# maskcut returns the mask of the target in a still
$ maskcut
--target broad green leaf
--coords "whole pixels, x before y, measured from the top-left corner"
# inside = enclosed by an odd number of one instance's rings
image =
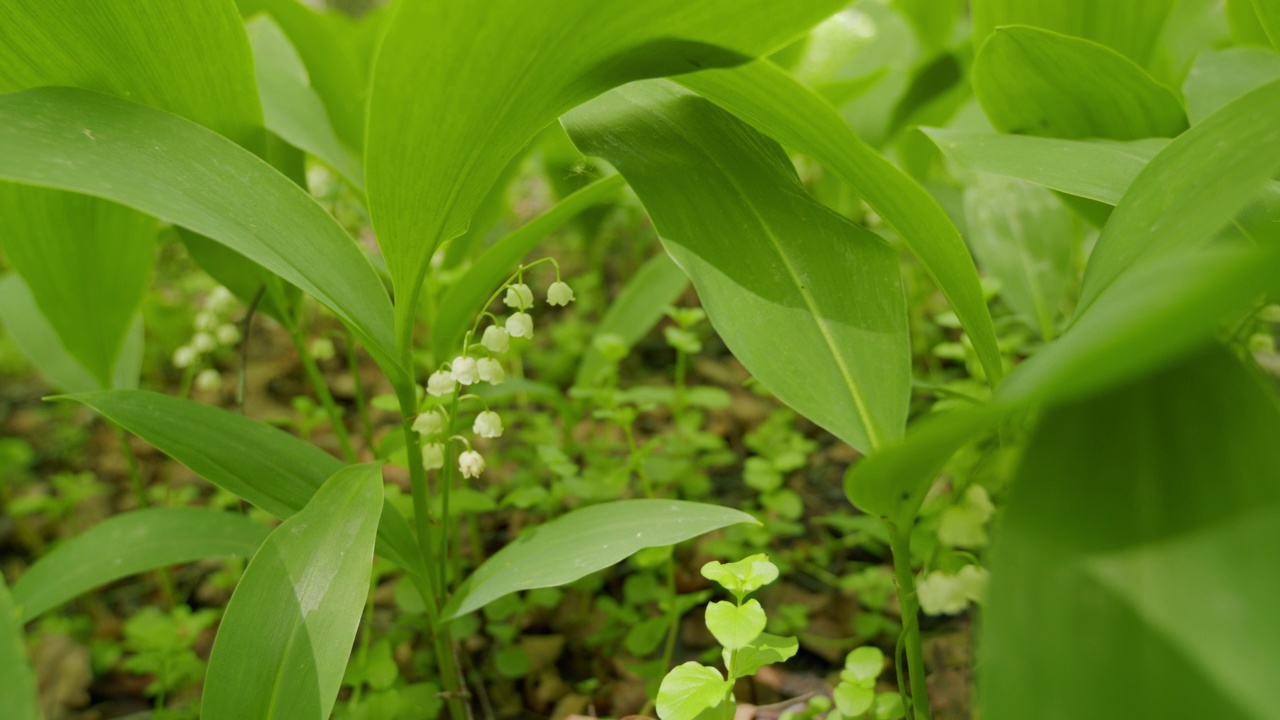
[[[1259,48],[1235,47],[1203,52],[1197,57],[1183,86],[1183,93],[1186,99],[1188,115],[1192,123],[1197,123],[1251,90],[1280,78],[1280,54]]]
[[[588,208],[607,200],[624,185],[623,178],[615,175],[595,182],[571,194],[549,209],[503,238],[485,253],[450,290],[441,301],[440,308],[431,331],[431,346],[437,358],[447,358],[462,339],[474,318],[483,308],[484,302],[511,273],[526,255],[551,233]]]
[[[562,585],[617,563],[641,549],[672,545],[720,528],[739,523],[759,523],[749,515],[735,509],[714,505],[674,500],[639,499],[610,502],[578,509],[523,534],[487,560],[460,586],[442,612],[442,619],[454,618],[480,608],[501,597],[517,591]]]
[[[739,561],[730,563],[722,563],[718,561],[711,561],[702,566],[700,573],[705,577],[717,583],[740,599],[777,579],[779,574],[778,568],[763,554],[756,554]]]
[[[229,603],[212,648],[203,693],[201,716],[207,720],[288,718],[324,720],[331,714],[369,590],[375,536],[384,502],[381,470],[376,464],[345,467],[330,478],[301,509],[272,532],[248,566]]]
[[[24,636],[17,609],[3,578],[0,576],[0,666],[4,671],[0,673],[0,707],[5,708],[6,717],[16,720],[41,720],[38,697],[36,681],[26,649]]]
[[[736,650],[747,646],[759,636],[764,630],[767,620],[764,610],[758,600],[752,599],[740,604],[724,601],[719,601],[708,604],[705,617],[707,628],[721,645],[727,650]]]
[[[279,429],[219,408],[158,393],[142,391],[112,391],[73,395],[66,398],[85,405],[175,459],[210,482],[242,498],[278,518],[287,518],[304,507],[325,480],[343,467],[342,462],[314,446]],[[383,511],[377,552],[410,572],[425,573],[421,551],[403,515],[389,504]]]
[[[23,608],[23,621],[27,622],[100,585],[149,570],[216,557],[251,557],[269,533],[268,528],[239,514],[200,508],[150,508],[113,516],[60,545],[29,568],[13,587],[13,597]]]
[[[1117,205],[1129,186],[1151,159],[1169,143],[1164,139],[1155,139],[1127,142],[1070,140],[933,128],[920,128],[951,160],[971,170],[1023,180],[1065,193],[1112,205]]]
[[[1051,707],[1065,717],[1120,718],[1203,717],[1252,719],[1274,717],[1280,690],[1272,681],[1280,624],[1273,610],[1280,591],[1273,548],[1280,545],[1280,411],[1273,393],[1227,351],[1218,348],[1098,397],[1047,412],[1029,441],[995,540],[989,608],[984,617],[980,664],[985,668],[981,715],[991,720],[1034,717]]]
[[[836,707],[843,717],[855,718],[861,715],[871,708],[875,700],[875,689],[859,686],[848,682],[838,684],[833,693],[833,697]]]
[[[1270,46],[1270,40],[1255,10],[1252,0],[1225,0],[1225,11],[1232,35],[1237,44],[1243,44],[1260,46],[1266,48]]]
[[[252,63],[238,15],[229,4],[218,0],[197,0],[180,4],[159,0],[102,3],[95,0],[13,0],[0,7],[0,93],[53,85],[81,87],[114,95],[181,115],[227,136],[253,150],[261,148],[261,115],[252,76]],[[0,230],[7,255],[68,350],[98,381],[98,387],[110,387],[116,359],[149,280],[156,223],[141,213],[104,200],[42,188],[21,187],[0,182]]]
[[[1142,68],[1112,49],[1090,41],[1035,28],[1014,26],[999,28],[983,44],[974,62],[971,80],[975,94],[995,128],[1001,132],[1063,138],[1106,138],[1122,140],[1175,136],[1187,128],[1186,116],[1177,95],[1151,78]]]
[[[863,141],[830,105],[773,64],[761,61],[730,70],[714,70],[678,77],[678,81],[782,143],[819,161],[858,192],[899,235],[925,267],[968,332],[988,377],[996,381],[1003,373],[993,325],[984,300],[976,269],[963,239],[937,201],[926,190]]]
[[[619,340],[624,348],[629,349],[649,332],[664,316],[664,309],[675,303],[689,286],[688,276],[664,252],[655,256],[643,265],[610,303],[594,332],[592,342],[583,353],[573,384],[578,387],[589,387],[599,382],[608,369],[608,362],[596,343],[607,335]]]
[[[1252,4],[1255,15],[1265,35],[1269,40],[1273,48],[1280,52],[1280,0],[1252,0]]]
[[[905,423],[910,380],[904,297],[896,255],[883,241],[808,197],[781,147],[705,100],[666,81],[651,81],[622,87],[566,115],[563,122],[583,152],[602,156],[621,171],[644,203],[668,251],[690,277],[713,325],[738,360],[781,400],[854,447],[867,451],[901,436]]]
[[[1078,312],[1086,309],[1115,278],[1137,262],[1203,241],[1228,222],[1280,168],[1280,123],[1268,122],[1269,113],[1280,106],[1280,80],[1263,86],[1240,97],[1172,141],[1139,174],[1120,201],[1095,246],[1086,269]]]
[[[42,88],[0,96],[0,178],[105,197],[185,227],[223,243],[316,297],[352,328],[389,375],[398,378],[404,373],[393,350],[390,301],[367,258],[339,225],[311,197],[265,163],[223,137],[179,117],[130,102],[86,91],[64,88]]]
[[[673,668],[663,679],[658,691],[655,707],[661,720],[695,720],[705,709],[718,707],[724,699],[731,686],[716,669],[691,661]]]
[[[283,31],[268,15],[258,15],[245,24],[253,48],[258,87],[267,128],[294,146],[309,153],[326,162],[358,189],[363,189],[363,171],[358,156],[343,145],[334,132],[324,105],[312,89],[305,65]]]
[[[842,674],[848,673],[853,683],[866,687],[874,688],[875,680],[884,669],[884,654],[879,648],[872,646],[862,646],[850,652],[846,657]]]
[[[783,637],[761,632],[749,645],[738,649],[736,653],[726,650],[721,653],[728,668],[732,664],[732,675],[736,678],[753,676],[760,668],[769,665],[784,662],[795,655],[798,650],[798,640],[794,637]]]
[[[0,279],[0,320],[17,346],[46,380],[59,390],[69,392],[85,392],[101,389],[99,382],[66,350],[57,332],[41,312],[21,277],[13,272]],[[143,329],[140,317],[135,317],[116,361],[111,386],[116,389],[134,389],[138,383],[143,351]]]
[[[780,48],[844,4],[844,0],[799,0],[782,5],[772,0],[650,0],[641,3],[603,4],[594,0],[557,0],[535,4],[520,0],[497,0],[485,3],[401,2],[383,38],[374,70],[370,100],[366,169],[371,213],[398,297],[416,298],[430,258],[440,243],[464,233],[478,204],[511,157],[559,115],[602,92],[632,80],[677,74],[702,68],[733,65]],[[399,316],[401,338],[406,332],[406,315]],[[411,303],[402,304],[402,312],[412,312]]]
[[[971,11],[975,48],[980,47],[998,26],[1025,25],[1042,28],[1067,35],[1081,37],[1112,48],[1142,67],[1149,65],[1155,53],[1162,28],[1175,5],[1175,0],[1142,0],[1131,2],[1111,0],[972,0]]]
[[[1073,260],[1076,245],[1077,223],[1067,208],[1048,190],[1028,183],[981,174],[964,191],[964,204],[970,244],[988,274],[1001,282],[1001,296],[1028,326],[1038,330],[1044,340],[1052,340],[1056,334],[1056,324],[1069,287],[1074,283]]]

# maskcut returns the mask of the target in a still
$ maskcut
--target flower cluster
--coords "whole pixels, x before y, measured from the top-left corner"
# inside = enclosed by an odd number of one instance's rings
[[[446,397],[480,399],[473,395],[461,395],[464,388],[481,383],[499,385],[505,381],[505,369],[499,357],[509,351],[512,337],[532,339],[534,330],[533,319],[529,312],[534,303],[533,291],[520,279],[526,267],[522,266],[516,274],[495,293],[491,301],[504,292],[503,303],[515,311],[503,321],[486,310],[480,319],[487,317],[494,321],[479,334],[479,321],[466,336],[462,354],[438,368],[429,376],[426,385],[426,394],[438,399]],[[472,448],[466,438],[451,434],[453,426],[443,408],[425,410],[413,422],[413,429],[425,439],[421,452],[424,468],[428,470],[443,469],[445,462],[445,444],[454,438],[465,444],[467,449],[458,456],[458,467],[464,477],[477,478],[486,468],[484,457]],[[477,437],[492,439],[500,437],[505,432],[501,416],[487,407],[477,415],[472,426],[472,432]],[[546,300],[549,305],[564,306],[575,300],[570,285],[558,280],[548,288]],[[480,338],[479,343],[472,343],[478,333]]]
[[[194,333],[189,341],[175,350],[171,359],[175,367],[191,372],[200,365],[202,359],[221,347],[233,347],[241,340],[240,330],[230,321],[230,315],[235,306],[235,298],[227,288],[219,286],[209,294],[203,308],[196,316],[193,323]],[[198,389],[210,391],[218,389],[221,384],[221,377],[215,368],[206,368],[195,375],[194,384]]]

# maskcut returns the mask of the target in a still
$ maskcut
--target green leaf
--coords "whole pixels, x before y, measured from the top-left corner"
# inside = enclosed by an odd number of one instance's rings
[[[672,669],[663,679],[658,691],[655,707],[661,720],[694,720],[707,709],[718,707],[731,687],[715,668],[707,667],[695,662],[687,662]]]
[[[122,97],[184,116],[257,151],[261,146],[261,115],[253,82],[251,60],[238,15],[227,3],[204,1],[178,5],[160,0],[125,2],[14,0],[0,8],[0,93],[52,85],[81,87]],[[0,229],[8,256],[67,349],[98,380],[97,387],[110,387],[117,357],[149,281],[156,224],[152,218],[114,203],[53,190],[0,183]],[[88,125],[78,129],[91,136]]]
[[[655,327],[664,316],[665,308],[675,303],[688,287],[689,281],[684,272],[663,252],[653,257],[640,268],[610,303],[594,332],[592,342],[583,354],[573,384],[578,387],[592,386],[601,380],[608,368],[608,362],[597,344],[603,336],[611,336],[621,342],[622,348],[629,349]]]
[[[688,273],[716,330],[743,365],[783,401],[856,448],[867,451],[902,435],[909,393],[909,353],[903,293],[896,254],[876,236],[837,215],[807,196],[782,148],[708,102],[665,81],[651,81],[620,88],[566,115],[563,121],[574,140],[586,153],[601,155],[621,171],[644,202],[670,255]]]
[[[1143,69],[1119,53],[1097,43],[1036,28],[1018,26],[998,28],[982,46],[974,62],[971,79],[974,92],[994,127],[1001,132],[1065,138],[1108,138],[1120,140],[1175,136],[1187,128],[1187,119],[1177,95],[1151,78]]]
[[[1153,157],[1169,143],[1164,139],[1155,139],[1127,142],[1069,140],[931,128],[921,128],[952,161],[972,170],[1028,181],[1058,191],[1112,205],[1118,204],[1128,187]]]
[[[328,718],[333,708],[369,590],[372,555],[379,518],[384,504],[381,471],[375,464],[346,467],[332,476],[303,508],[273,531],[250,563],[228,606],[212,648],[200,715],[207,720],[289,718]]]
[[[714,70],[678,77],[678,81],[785,145],[822,162],[824,166],[851,186],[900,236],[925,267],[968,332],[989,379],[997,380],[1003,373],[993,325],[984,300],[976,269],[962,237],[936,200],[926,190],[865,143],[829,104],[772,63],[761,61],[730,70]]]
[[[485,252],[443,298],[431,332],[432,350],[438,358],[449,357],[469,328],[476,314],[483,309],[484,302],[511,273],[526,255],[551,233],[585,210],[610,198],[625,184],[621,176],[615,175],[595,182],[571,194],[549,209],[504,237]]]
[[[1202,241],[1226,224],[1280,169],[1280,123],[1268,122],[1268,113],[1280,105],[1280,80],[1263,86],[1239,98],[1175,139],[1139,173],[1112,215],[1097,242],[1086,268],[1078,312],[1084,311],[1115,278],[1136,262]]]
[[[16,607],[3,578],[0,576],[0,667],[5,669],[0,675],[0,707],[5,708],[6,715],[14,720],[41,720],[39,707],[36,680],[26,650],[24,636]]]
[[[254,52],[257,81],[267,128],[294,146],[315,156],[331,166],[356,188],[363,189],[363,171],[359,158],[338,139],[331,125],[324,105],[312,89],[305,65],[283,31],[269,16],[259,15],[247,22],[246,27]]]
[[[60,545],[50,553],[42,557],[23,574],[13,588],[14,600],[23,607],[23,621],[27,622],[98,586],[149,570],[216,557],[251,557],[268,534],[268,529],[242,515],[200,508],[150,508],[113,516]]]
[[[1280,411],[1273,393],[1226,350],[1214,349],[1134,383],[1045,414],[1028,444],[994,543],[990,608],[985,614],[980,663],[986,669],[981,714],[991,720],[1034,717],[1049,706],[1066,717],[1109,719],[1175,717],[1260,718],[1273,716],[1280,699],[1280,688],[1270,681],[1280,629],[1274,610],[1280,576],[1258,565],[1280,541],[1280,443]]]
[[[342,468],[344,463],[314,446],[279,429],[219,408],[163,394],[143,391],[113,391],[72,395],[65,398],[88,406],[121,427],[148,442],[214,484],[242,498],[278,518],[287,518],[304,507],[327,479]],[[425,573],[421,551],[403,515],[390,504],[383,510],[377,552],[410,572]]]
[[[1280,52],[1280,0],[1252,0],[1252,5],[1259,23],[1274,49]]]
[[[884,654],[879,648],[872,646],[862,646],[850,652],[846,657],[844,665],[844,673],[848,673],[852,682],[860,686],[874,688],[875,679],[879,676],[884,669]]]
[[[770,0],[708,0],[692,6],[683,0],[656,0],[628,5],[602,4],[593,0],[560,0],[537,4],[518,0],[500,0],[483,4],[418,2],[399,5],[381,44],[372,80],[366,160],[371,213],[398,297],[416,298],[429,260],[439,243],[462,234],[483,197],[511,158],[557,116],[598,94],[626,82],[739,63],[780,48],[842,6],[845,0],[797,0],[784,6]],[[400,315],[400,330],[405,333],[407,315]],[[411,302],[401,312],[412,312]]]
[[[832,694],[836,707],[842,716],[850,718],[858,717],[871,708],[875,700],[875,689],[860,686],[846,682],[839,683]]]
[[[98,381],[66,350],[57,332],[41,312],[21,277],[14,272],[0,279],[0,318],[10,337],[31,363],[52,385],[63,391],[80,392],[101,389]],[[138,383],[143,351],[143,329],[140,317],[135,317],[116,361],[111,386],[118,389],[135,388]]]
[[[989,275],[1000,281],[1002,297],[1028,326],[1039,330],[1042,338],[1052,340],[1056,334],[1056,324],[1070,284],[1074,283],[1073,260],[1077,243],[1076,221],[1065,206],[1049,191],[1024,182],[983,175],[975,179],[964,191],[964,204],[970,242],[977,256]]]
[[[720,601],[708,604],[705,617],[707,628],[724,648],[731,651],[745,647],[753,642],[764,630],[767,620],[765,613],[758,600],[752,599],[740,605],[726,601]]]
[[[761,668],[768,665],[784,662],[795,655],[798,650],[798,640],[794,637],[782,637],[762,632],[749,644],[737,650],[735,655],[732,651],[726,650],[722,653],[727,668],[732,661],[731,673],[734,678],[751,677]]]
[[[390,301],[374,270],[354,241],[309,195],[265,163],[219,135],[173,115],[108,96],[67,88],[42,88],[0,96],[0,178],[105,197],[149,213],[217,240],[313,295],[351,327],[389,375],[398,378],[404,375],[393,349]]]
[[[614,564],[643,548],[672,545],[716,529],[739,523],[760,524],[753,517],[741,511],[715,505],[673,500],[642,499],[610,502],[578,509],[523,534],[487,560],[460,586],[442,612],[441,619],[450,619],[478,609],[499,598],[517,591],[562,585]]]
[[[1280,78],[1280,54],[1258,48],[1236,47],[1202,52],[1197,57],[1183,86],[1189,116],[1192,123],[1197,123],[1251,90]]]
[[[1175,0],[1142,0],[1138,2],[1116,2],[1112,0],[972,0],[971,11],[975,47],[979,47],[1001,25],[1028,25],[1090,40],[1118,51],[1140,66],[1148,67],[1156,53],[1162,29],[1175,4]]]
[[[718,561],[710,561],[701,567],[701,575],[717,583],[740,599],[777,579],[779,575],[778,567],[770,562],[765,554],[757,554],[732,563],[722,563]]]

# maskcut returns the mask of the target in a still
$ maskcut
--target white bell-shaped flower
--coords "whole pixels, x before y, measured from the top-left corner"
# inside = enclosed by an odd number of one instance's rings
[[[227,323],[217,327],[214,334],[218,342],[225,346],[230,346],[236,344],[242,338],[239,329],[234,325]]]
[[[505,374],[503,366],[498,360],[490,358],[485,358],[477,361],[478,374],[481,380],[496,385],[503,383],[505,378]]]
[[[438,433],[443,430],[443,418],[441,414],[435,411],[429,411],[420,414],[416,417],[412,427],[415,432],[422,435],[429,435]]]
[[[532,317],[527,313],[519,312],[510,316],[507,320],[505,326],[506,330],[510,336],[520,338],[532,338],[533,332],[533,322]]]
[[[310,344],[309,351],[313,358],[320,361],[326,361],[331,359],[336,355],[336,350],[333,342],[328,338],[322,337],[314,339]]]
[[[452,374],[455,380],[462,385],[467,386],[474,384],[480,380],[477,367],[476,360],[469,357],[461,356],[454,359],[450,365]]]
[[[477,415],[473,425],[473,431],[478,437],[493,438],[498,438],[503,434],[504,428],[500,416],[495,412],[490,410],[486,410]]]
[[[208,333],[200,332],[193,336],[191,342],[191,346],[199,353],[206,353],[211,351],[217,347],[217,343],[214,337]]]
[[[218,286],[211,291],[206,301],[206,308],[215,313],[221,312],[229,308],[235,299],[234,295],[224,286]]]
[[[451,372],[444,370],[438,370],[430,375],[427,382],[427,391],[430,395],[438,397],[451,393],[455,387],[455,379]]]
[[[438,443],[430,443],[424,445],[421,449],[422,462],[425,470],[431,470],[442,469],[444,466],[444,448],[442,444]]]
[[[550,286],[547,292],[547,301],[549,305],[556,306],[564,306],[575,300],[574,292],[571,287],[567,284],[561,281],[557,281]]]
[[[532,307],[533,303],[533,294],[531,289],[524,283],[519,283],[508,286],[504,301],[507,306],[518,310],[522,310]]]
[[[477,451],[469,450],[462,453],[459,457],[459,467],[464,477],[471,478],[478,478],[485,469],[485,460]]]
[[[194,381],[194,385],[198,390],[211,392],[220,389],[222,382],[222,378],[219,372],[213,369],[206,369],[198,373]]]
[[[218,319],[216,314],[208,310],[204,310],[196,315],[193,323],[194,327],[197,331],[206,332],[211,331],[218,325]]]
[[[493,325],[486,328],[483,334],[482,341],[483,346],[491,352],[496,353],[503,353],[507,351],[509,347],[509,335],[507,331],[497,325]]]
[[[172,362],[175,367],[182,369],[188,368],[195,362],[199,355],[199,353],[195,348],[188,345],[184,345],[177,348],[174,352],[172,358]]]

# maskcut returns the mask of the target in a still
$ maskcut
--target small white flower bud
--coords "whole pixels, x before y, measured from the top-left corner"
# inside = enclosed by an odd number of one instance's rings
[[[478,437],[493,438],[499,438],[503,433],[504,429],[500,416],[494,411],[487,410],[480,413],[476,418],[473,425],[473,431]]]
[[[439,370],[429,376],[427,384],[427,392],[433,396],[439,397],[447,394],[453,392],[455,385],[455,380],[453,375],[449,371]]]
[[[459,467],[464,477],[471,478],[478,478],[485,468],[485,462],[482,456],[476,451],[469,450],[459,455]]]
[[[198,357],[199,353],[196,349],[188,345],[184,345],[175,350],[172,357],[172,362],[175,367],[184,369],[192,365]]]
[[[531,317],[528,313],[518,312],[508,318],[505,325],[505,329],[510,336],[520,338],[532,338],[533,332],[533,321]]]
[[[208,310],[204,310],[196,315],[193,323],[194,327],[197,331],[206,332],[211,331],[218,325],[218,318],[214,313]]]
[[[486,328],[483,334],[482,342],[483,346],[491,352],[498,353],[502,353],[507,351],[509,347],[509,335],[506,330],[496,325],[493,325]]]
[[[219,286],[211,291],[206,301],[206,307],[211,311],[215,313],[220,312],[228,308],[234,302],[234,296],[225,286]]]
[[[533,302],[533,294],[531,289],[526,284],[520,283],[509,285],[504,300],[504,304],[514,309],[523,310],[532,306]]]
[[[442,444],[438,443],[432,443],[422,446],[421,451],[423,465],[425,470],[431,470],[442,469],[444,465],[444,448]]]
[[[231,324],[223,324],[217,327],[214,334],[218,342],[225,346],[230,346],[235,344],[239,341],[241,336],[238,328]]]
[[[433,411],[428,411],[417,416],[413,424],[412,429],[416,432],[422,435],[428,435],[441,432],[443,428],[443,418],[440,413]]]
[[[217,347],[216,341],[212,335],[204,332],[199,332],[192,338],[191,345],[198,353],[205,353],[210,351]]]
[[[573,291],[569,285],[561,281],[557,281],[550,286],[547,292],[547,301],[549,305],[556,306],[565,306],[575,299]]]
[[[496,385],[503,384],[505,377],[505,373],[502,365],[498,360],[490,358],[485,358],[477,361],[477,369],[480,380]]]
[[[451,371],[454,378],[457,382],[465,386],[471,385],[479,381],[479,377],[477,365],[475,359],[468,357],[459,357],[454,359],[451,365]]]
[[[221,387],[222,381],[221,375],[215,369],[206,369],[197,374],[194,384],[197,389],[203,391],[216,391]]]
[[[331,359],[335,356],[336,352],[333,342],[329,338],[321,337],[314,340],[310,343],[309,352],[315,360],[326,361]]]

